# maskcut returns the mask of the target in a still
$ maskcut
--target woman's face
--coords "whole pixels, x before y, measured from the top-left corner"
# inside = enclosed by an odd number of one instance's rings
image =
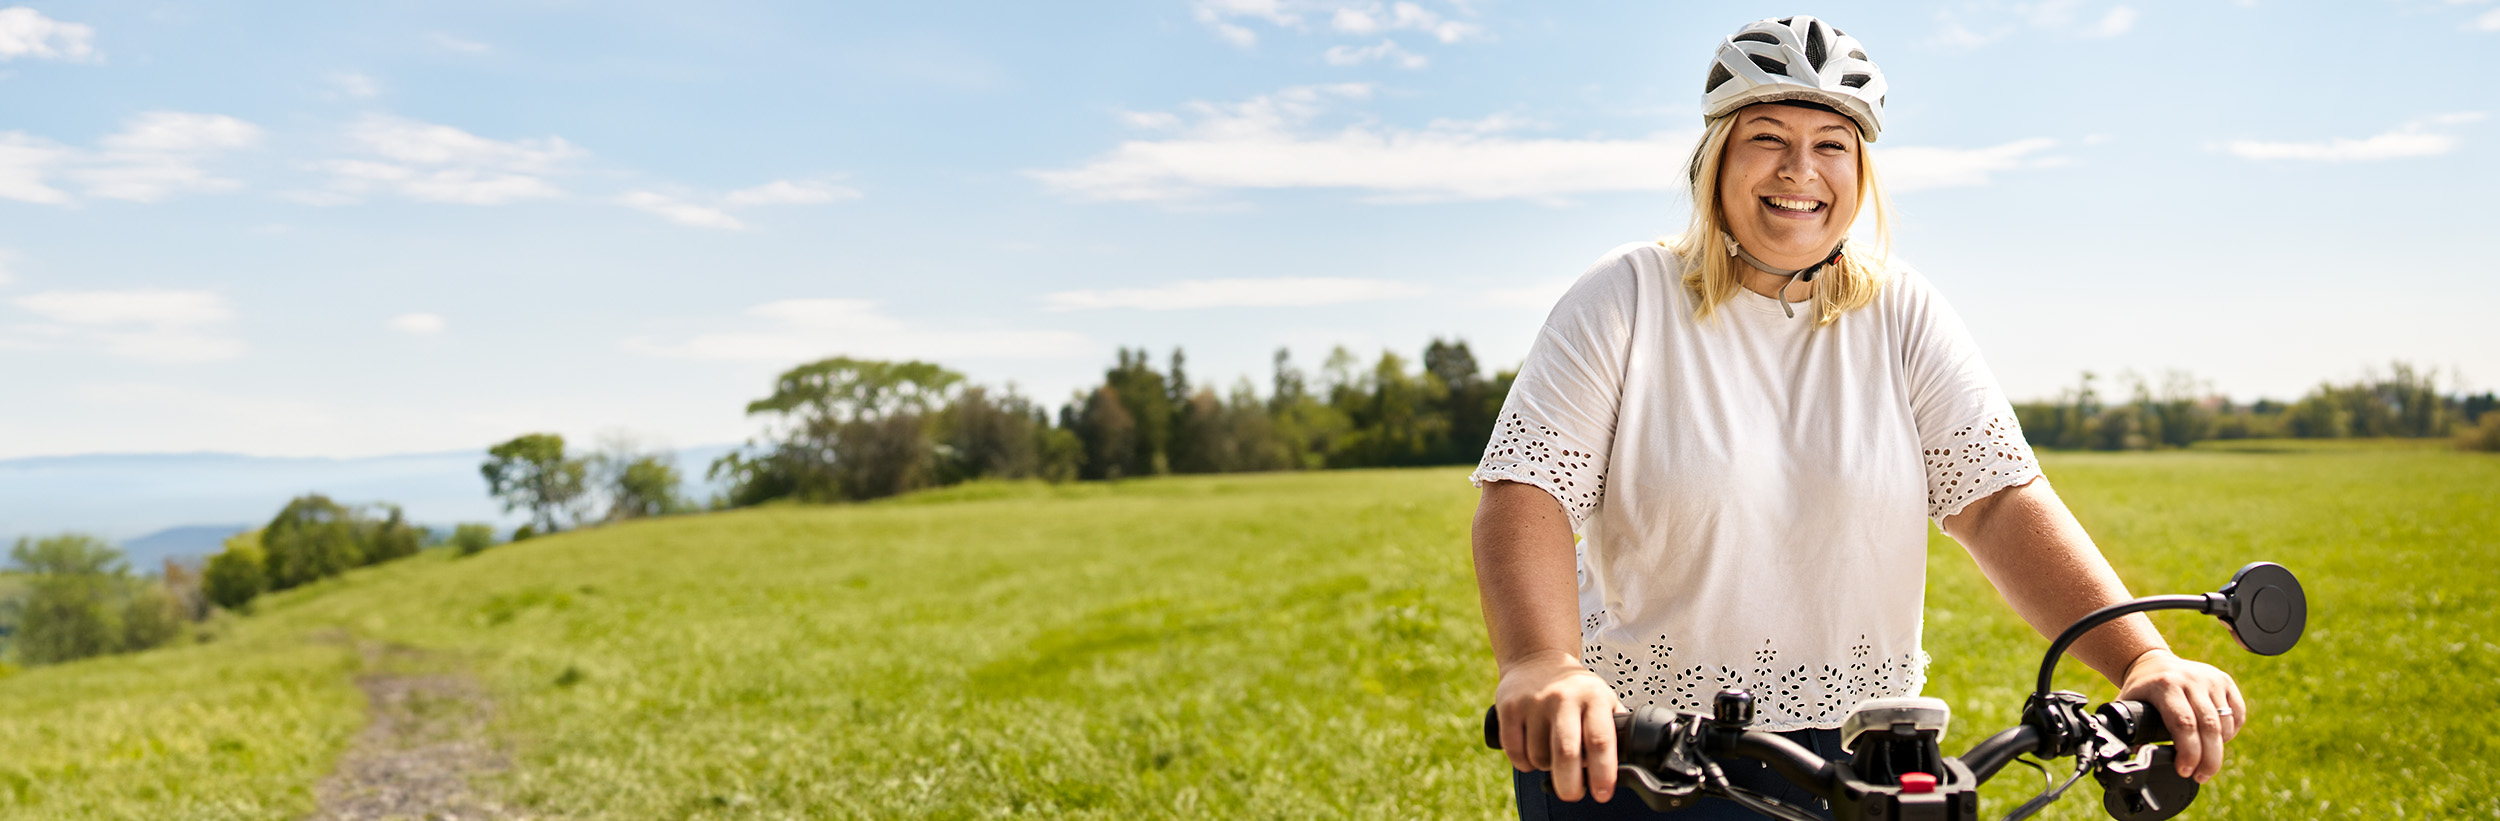
[[[1821,261],[1846,234],[1858,211],[1860,142],[1853,120],[1830,111],[1760,102],[1738,110],[1720,162],[1719,205],[1730,233],[1745,250],[1774,268],[1802,268]]]

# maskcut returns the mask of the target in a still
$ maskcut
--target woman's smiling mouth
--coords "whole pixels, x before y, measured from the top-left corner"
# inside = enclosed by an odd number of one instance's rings
[[[1819,201],[1771,196],[1759,198],[1773,210],[1798,214],[1812,214],[1824,208],[1825,204]]]

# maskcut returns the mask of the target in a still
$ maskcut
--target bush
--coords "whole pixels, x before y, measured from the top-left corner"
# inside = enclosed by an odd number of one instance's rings
[[[203,574],[203,587],[209,601],[219,607],[239,612],[253,599],[268,589],[265,554],[261,546],[261,531],[254,530],[228,538],[223,551],[209,558]]]
[[[483,551],[496,543],[495,529],[491,525],[482,523],[463,523],[456,526],[448,542],[463,556],[474,555]]]
[[[2473,427],[2466,429],[2459,439],[2459,444],[2463,449],[2491,452],[2500,452],[2500,412],[2485,412],[2480,416],[2479,423]]]
[[[22,604],[21,620],[12,642],[17,658],[29,664],[49,664],[110,653],[119,646],[118,626],[111,606],[116,581],[126,573],[120,552],[101,540],[82,534],[64,534],[42,539],[20,538],[9,553],[13,567],[28,575],[26,596]]]

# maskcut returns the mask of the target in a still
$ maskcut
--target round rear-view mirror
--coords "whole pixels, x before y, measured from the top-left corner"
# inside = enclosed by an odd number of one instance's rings
[[[2233,616],[2227,620],[2235,637],[2248,651],[2263,655],[2279,655],[2294,647],[2304,630],[2306,611],[2305,594],[2299,582],[2287,568],[2271,562],[2256,562],[2243,567],[2219,593],[2232,601]]]

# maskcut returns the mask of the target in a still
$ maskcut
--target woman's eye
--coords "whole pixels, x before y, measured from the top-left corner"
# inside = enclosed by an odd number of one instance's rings
[[[1776,136],[1764,134],[1753,137],[1754,142],[1777,145],[1784,144],[1784,140]]]
[[[1847,151],[1847,146],[1836,142],[1826,142],[1817,146],[1818,148],[1824,150],[1843,151]]]

